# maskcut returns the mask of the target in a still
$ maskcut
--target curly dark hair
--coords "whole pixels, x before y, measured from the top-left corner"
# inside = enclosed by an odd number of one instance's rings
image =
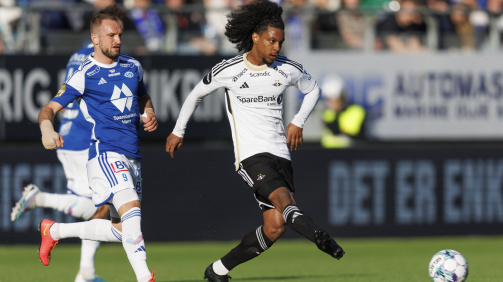
[[[236,45],[239,52],[243,51],[247,52],[251,50],[253,46],[252,35],[255,32],[259,34],[267,30],[268,26],[284,30],[285,26],[282,17],[283,9],[275,3],[268,0],[255,0],[245,5],[242,5],[237,9],[227,15],[228,20],[225,29],[225,34],[230,42]]]

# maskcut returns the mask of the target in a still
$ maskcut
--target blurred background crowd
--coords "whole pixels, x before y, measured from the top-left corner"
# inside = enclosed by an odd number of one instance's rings
[[[285,47],[287,51],[324,50],[347,50],[363,52],[422,52],[441,51],[496,52],[501,49],[501,33],[503,29],[502,0],[291,0],[276,0],[282,5],[287,26]],[[239,0],[0,0],[0,54],[70,54],[89,42],[88,30],[90,18],[96,11],[116,3],[126,11],[123,51],[130,54],[225,55],[236,53],[234,47],[229,45],[224,35],[225,15],[233,8],[247,1]]]

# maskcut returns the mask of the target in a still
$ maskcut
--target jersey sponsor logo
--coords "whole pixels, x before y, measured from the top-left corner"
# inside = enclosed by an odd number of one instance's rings
[[[123,83],[121,88],[120,88],[115,85],[114,86],[114,90],[110,100],[121,112],[124,112],[125,107],[127,107],[129,111],[130,110],[131,110],[133,99],[133,94],[129,88]],[[121,93],[125,94],[121,97]]]
[[[121,67],[127,68],[133,66],[130,64],[126,64],[123,63],[119,64],[120,66]]]
[[[284,72],[284,71],[280,69],[276,66],[274,66],[273,69],[277,71],[279,73],[286,78],[288,78],[289,75]]]
[[[275,80],[275,83],[271,84],[274,86],[278,87],[282,85],[284,85],[278,81],[280,80]]]
[[[55,96],[55,97],[59,97],[64,94],[64,93],[66,90],[66,84],[63,84],[63,85],[59,90]]]
[[[250,73],[250,77],[261,77],[270,76],[270,72],[266,71],[265,72],[257,73]]]
[[[131,72],[129,71],[125,73],[124,76],[128,78],[131,78],[135,75]]]
[[[102,77],[99,82],[98,85],[101,85],[107,83],[107,81]]]
[[[124,124],[127,124],[132,122],[132,119],[130,119],[139,115],[136,113],[130,113],[125,115],[119,116],[113,116],[114,120],[122,120],[120,121]]]
[[[235,82],[240,78],[242,77],[244,73],[246,73],[248,69],[246,68],[245,67],[242,71],[232,78],[232,81]]]
[[[280,105],[282,103],[283,99],[283,94],[280,94],[277,99],[277,104]]]
[[[116,161],[114,166],[114,163],[110,163],[110,164],[112,168],[114,173],[116,173],[128,171],[126,164],[122,161]]]
[[[96,74],[100,71],[100,67],[98,66],[97,66],[94,68],[95,69],[89,72],[85,74],[88,76],[92,76]]]
[[[203,83],[207,85],[211,83],[212,79],[212,71],[210,71],[203,79]]]
[[[117,76],[121,74],[122,73],[118,72],[116,73],[112,73],[108,75],[110,77]]]
[[[240,89],[247,88],[251,88],[249,86],[245,81],[240,87]]]
[[[256,97],[250,98],[238,96],[236,98],[242,103],[259,103],[268,102],[266,103],[273,102],[281,102],[282,100],[282,94],[280,95],[281,99],[278,97],[277,97],[274,95],[269,97],[260,95]]]

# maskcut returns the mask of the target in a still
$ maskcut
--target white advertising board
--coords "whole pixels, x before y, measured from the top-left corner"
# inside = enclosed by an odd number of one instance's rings
[[[303,64],[306,70],[321,84],[326,76],[334,73],[342,76],[352,100],[364,106],[372,118],[368,131],[371,137],[385,141],[436,140],[498,140],[503,138],[503,56],[492,54],[483,55],[479,54],[452,53],[440,54],[370,54],[366,55],[358,53],[317,53],[315,54],[293,54],[290,58]]]

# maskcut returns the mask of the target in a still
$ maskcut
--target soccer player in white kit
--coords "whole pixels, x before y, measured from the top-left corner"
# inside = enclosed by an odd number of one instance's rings
[[[56,96],[40,111],[39,122],[42,134],[42,142],[46,149],[55,149],[64,145],[63,137],[54,131],[53,122],[55,114],[65,106],[77,99],[80,99],[80,108],[87,121],[93,124],[87,167],[88,181],[93,194],[92,199],[96,207],[110,203],[110,214],[111,220],[99,219],[76,223],[57,223],[48,219],[43,219],[40,224],[40,229],[42,240],[39,250],[39,257],[44,265],[49,265],[50,253],[60,239],[75,237],[82,239],[111,242],[122,242],[128,258],[139,282],[154,281],[154,273],[150,274],[146,261],[146,251],[141,228],[141,220],[140,197],[142,189],[140,143],[139,138],[139,125],[141,117],[146,131],[153,132],[157,127],[157,122],[151,101],[143,80],[143,71],[139,62],[133,58],[120,52],[122,28],[117,17],[105,14],[98,14],[91,20],[91,37],[95,50],[90,56],[62,87]]]
[[[319,249],[338,259],[344,255],[344,251],[327,232],[322,230],[306,215],[298,208],[292,195],[294,191],[293,178],[289,149],[296,150],[302,143],[302,127],[316,104],[320,96],[319,84],[303,69],[302,65],[279,54],[284,38],[284,24],[282,18],[282,8],[268,0],[256,0],[238,8],[229,14],[225,33],[231,43],[236,44],[237,49],[246,53],[219,63],[197,84],[184,103],[174,129],[166,141],[166,151],[173,157],[174,152],[181,146],[188,121],[202,99],[219,88],[225,88],[225,101],[233,139],[236,170],[251,188],[263,212],[264,224],[244,236],[241,243],[220,259],[207,267],[203,276],[210,281],[229,281],[229,271],[238,265],[256,257],[268,248],[284,234],[286,225],[316,244]],[[282,117],[284,91],[289,86],[296,86],[305,96],[299,111],[285,130]]]

